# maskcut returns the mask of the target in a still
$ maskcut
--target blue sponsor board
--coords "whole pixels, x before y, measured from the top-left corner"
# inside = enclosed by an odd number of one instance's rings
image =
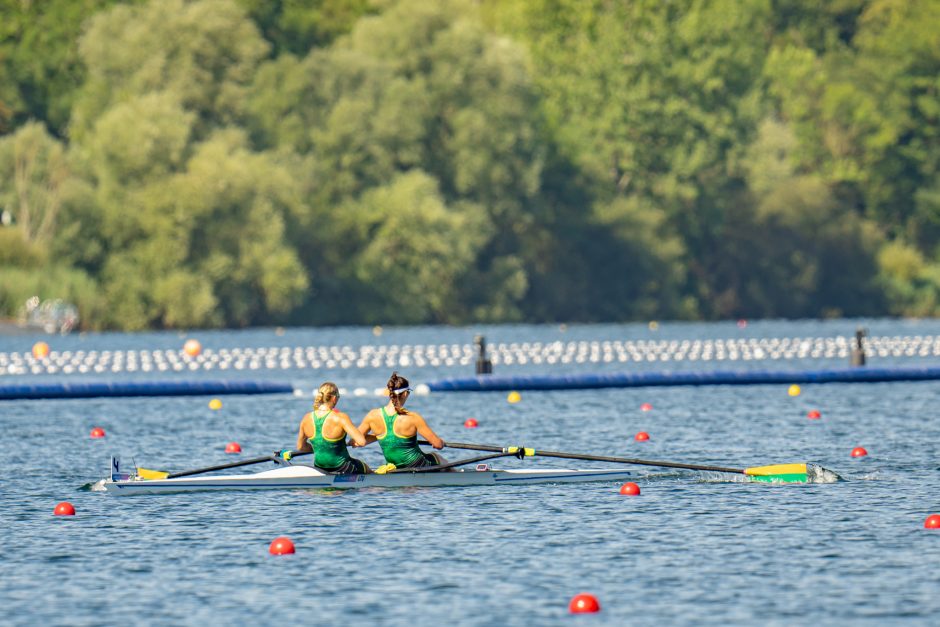
[[[360,482],[364,480],[364,475],[336,475],[334,478],[334,483],[351,483]]]

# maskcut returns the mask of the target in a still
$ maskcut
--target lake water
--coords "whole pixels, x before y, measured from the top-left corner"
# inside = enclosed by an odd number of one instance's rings
[[[329,378],[345,389],[383,387],[387,369],[279,370],[224,375],[290,381],[306,395],[224,396],[221,411],[211,411],[205,397],[0,402],[0,462],[3,473],[0,604],[4,624],[300,624],[467,625],[940,624],[940,532],[923,529],[924,518],[940,511],[940,382],[805,385],[800,396],[790,397],[785,386],[690,387],[522,393],[522,402],[510,406],[504,393],[430,394],[409,400],[445,440],[732,466],[811,461],[838,472],[847,480],[832,484],[774,485],[739,483],[728,477],[636,467],[641,497],[623,497],[616,483],[395,490],[231,492],[122,497],[77,490],[81,485],[105,476],[111,453],[150,468],[180,470],[233,461],[223,450],[228,441],[239,441],[246,459],[293,445],[299,419],[309,407],[309,390]],[[489,342],[628,339],[851,336],[861,323],[874,335],[940,335],[940,321],[846,320],[730,324],[662,324],[654,333],[646,325],[393,328],[376,337],[370,329],[275,329],[194,333],[206,347],[467,343],[483,331]],[[177,349],[184,339],[176,332],[45,337],[0,337],[0,351],[26,351],[43,338],[56,350]],[[796,362],[668,364],[671,369],[833,367],[846,365],[842,359]],[[460,366],[402,370],[412,383],[472,373]],[[596,615],[571,616],[567,601],[580,591],[595,594],[603,609]],[[500,467],[604,467],[598,463],[532,459],[500,462]],[[339,406],[356,419],[381,402],[375,397],[345,394]],[[0,384],[56,380],[101,380],[105,376],[19,375],[0,377]],[[269,556],[269,542],[282,534],[295,541],[295,556]],[[933,357],[872,359],[872,365],[938,365]],[[516,365],[497,372],[551,373],[549,366]],[[56,502],[73,502],[77,516],[53,517]],[[359,452],[374,468],[381,460],[375,444]],[[869,456],[853,460],[849,453],[856,445],[867,448]],[[104,440],[87,437],[95,425],[107,429]],[[567,364],[567,370],[589,372],[601,366]],[[645,444],[632,439],[642,429],[652,436]],[[136,379],[186,376],[136,373]],[[480,421],[477,429],[462,428],[468,416]],[[659,369],[667,366],[628,364],[622,368]],[[806,419],[811,408],[821,411],[821,420]],[[221,378],[218,371],[189,376]]]

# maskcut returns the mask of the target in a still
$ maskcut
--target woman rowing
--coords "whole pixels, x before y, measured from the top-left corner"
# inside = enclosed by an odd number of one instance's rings
[[[387,463],[397,468],[417,468],[440,465],[447,462],[437,453],[425,453],[419,447],[417,441],[418,434],[425,438],[435,449],[443,449],[444,443],[428,425],[420,414],[405,409],[404,405],[411,392],[408,381],[394,372],[387,383],[389,401],[385,406],[371,410],[359,425],[359,429],[365,436],[367,444],[378,440]]]
[[[326,472],[336,474],[364,474],[372,472],[363,461],[351,457],[347,449],[346,436],[349,436],[354,444],[363,447],[366,443],[366,439],[347,414],[336,409],[339,393],[337,386],[331,382],[326,382],[321,385],[316,393],[313,410],[304,415],[300,423],[297,441],[297,449],[302,452],[314,451],[314,467]]]

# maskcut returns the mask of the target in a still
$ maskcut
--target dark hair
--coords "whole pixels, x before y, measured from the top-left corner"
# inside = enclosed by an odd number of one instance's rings
[[[409,413],[402,407],[402,402],[401,395],[394,392],[394,390],[410,387],[408,380],[400,376],[397,372],[393,372],[387,383],[388,394],[389,398],[396,410],[397,414],[405,414]]]

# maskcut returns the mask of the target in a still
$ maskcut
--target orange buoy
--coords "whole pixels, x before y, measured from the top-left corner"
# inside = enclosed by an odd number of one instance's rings
[[[935,529],[940,528],[940,514],[932,514],[927,517],[924,524],[924,528]]]
[[[273,555],[278,555],[295,554],[295,547],[293,542],[287,537],[278,537],[272,541],[269,547],[269,553]]]
[[[569,612],[574,614],[581,613],[594,613],[600,611],[600,605],[596,597],[588,593],[580,593],[573,597],[569,604]]]
[[[632,482],[627,482],[622,485],[620,489],[620,494],[630,496],[637,496],[641,494],[641,490],[637,484]]]
[[[647,441],[650,439],[650,435],[646,432],[644,431],[640,431],[642,432],[638,432],[635,436],[635,440],[638,441]]]
[[[43,341],[39,341],[34,344],[32,348],[32,354],[34,358],[38,359],[42,359],[47,358],[50,352],[50,348],[48,344]]]
[[[190,338],[184,343],[183,350],[186,354],[192,357],[196,357],[201,353],[202,347],[199,341],[195,339]]]
[[[104,429],[100,427],[93,427],[90,432],[90,437],[95,439],[100,438],[105,438],[106,434]]]
[[[466,428],[477,428],[478,426],[478,421],[474,418],[469,418],[462,424]]]
[[[237,454],[243,452],[238,442],[229,442],[225,448],[225,453],[232,454]]]
[[[649,403],[642,403],[640,407],[641,411],[645,411],[643,412],[649,411],[653,409],[653,406]]]
[[[821,417],[821,412],[815,409],[810,411],[807,414],[807,418],[810,419],[820,419]]]
[[[738,328],[742,329],[746,328],[748,323],[746,319],[738,319],[737,324]]]
[[[54,515],[59,516],[71,516],[75,515],[75,508],[71,503],[67,502],[61,502],[56,505],[54,511]]]
[[[856,447],[851,451],[850,455],[854,458],[867,456],[868,454],[867,450],[862,447]]]

